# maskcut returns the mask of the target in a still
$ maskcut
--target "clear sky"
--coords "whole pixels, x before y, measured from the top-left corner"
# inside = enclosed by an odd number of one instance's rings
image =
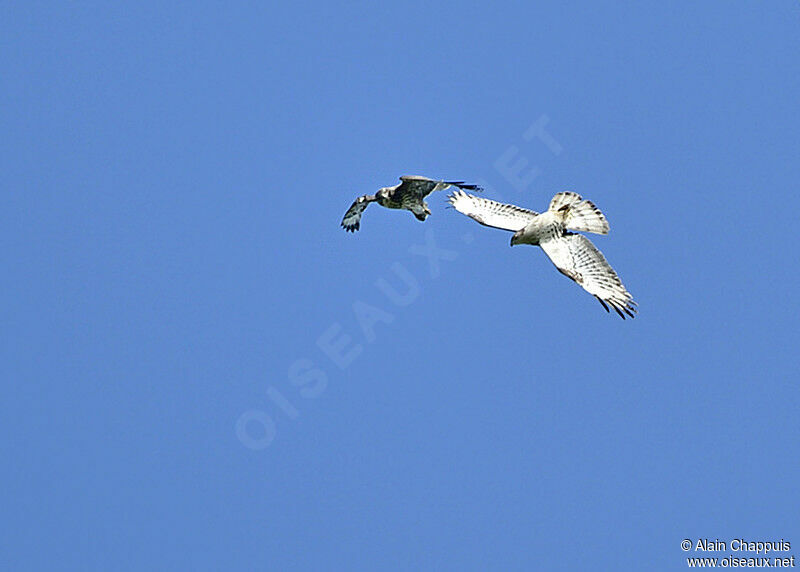
[[[2,267],[2,531],[0,566],[3,570],[684,569],[683,538],[787,540],[800,552],[797,220],[800,213],[800,3],[732,2],[366,3],[156,2],[10,2],[0,7],[0,152]],[[370,207],[354,236],[338,226],[353,198],[394,183],[405,173],[483,183],[488,196],[543,211],[555,191],[574,190],[594,201],[610,219],[611,234],[593,238],[641,305],[638,319],[622,321],[554,269],[543,253],[445,208],[445,192],[429,197],[433,214],[423,225],[409,213]]]

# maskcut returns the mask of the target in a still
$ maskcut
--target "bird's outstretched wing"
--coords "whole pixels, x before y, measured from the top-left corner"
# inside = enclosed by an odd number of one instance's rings
[[[364,195],[355,200],[346,213],[342,221],[341,225],[346,231],[353,232],[360,229],[360,220],[363,212],[371,202],[377,201],[375,195]]]
[[[427,177],[419,176],[404,175],[400,177],[401,184],[396,192],[402,195],[404,193],[413,193],[418,199],[423,199],[429,194],[435,191],[444,190],[452,186],[473,191],[480,191],[484,190],[478,185],[468,184],[463,181],[452,181],[434,180]]]
[[[448,200],[455,209],[483,225],[509,231],[518,231],[525,227],[539,214],[534,211],[474,196],[459,190],[449,195]]]
[[[560,272],[577,282],[588,292],[596,297],[608,312],[610,306],[625,320],[626,314],[632,318],[636,312],[636,304],[616,273],[599,250],[583,235],[571,233],[539,243],[541,247]]]

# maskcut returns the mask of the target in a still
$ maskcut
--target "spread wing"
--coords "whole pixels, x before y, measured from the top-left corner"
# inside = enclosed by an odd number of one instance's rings
[[[358,198],[349,208],[342,221],[341,225],[346,231],[353,232],[360,229],[360,220],[363,212],[371,202],[377,201],[375,195],[365,195]]]
[[[401,184],[396,192],[400,197],[405,193],[413,193],[417,198],[423,199],[429,194],[435,191],[443,190],[453,186],[463,189],[478,191],[483,190],[480,186],[466,183],[463,181],[451,181],[435,180],[422,176],[412,176],[406,175],[400,177]]]
[[[518,231],[528,225],[539,213],[513,205],[505,204],[471,195],[460,190],[451,194],[448,198],[451,205],[458,211],[483,225],[509,231]]]
[[[435,190],[437,190],[438,181],[422,176],[400,176],[401,183],[395,192],[395,198],[399,200],[408,193],[418,199],[422,199]]]
[[[626,315],[634,317],[636,303],[602,253],[585,236],[578,234],[567,234],[540,243],[541,247],[560,272],[577,282],[588,292],[596,297],[608,312],[610,305],[624,320]]]

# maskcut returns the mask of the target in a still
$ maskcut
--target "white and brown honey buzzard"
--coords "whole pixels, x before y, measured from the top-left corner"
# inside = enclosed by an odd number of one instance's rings
[[[452,186],[467,190],[478,191],[482,190],[479,186],[467,184],[462,181],[450,181],[436,180],[421,176],[406,176],[399,177],[401,182],[396,186],[380,188],[375,195],[364,195],[355,200],[343,218],[341,225],[346,231],[353,232],[360,229],[360,222],[362,214],[369,204],[375,202],[384,207],[392,209],[403,209],[412,212],[418,220],[423,221],[432,213],[424,199],[432,192],[446,189]]]
[[[540,214],[530,210],[477,197],[461,191],[457,191],[449,196],[449,201],[455,209],[483,225],[514,232],[510,245],[527,244],[541,247],[559,271],[576,282],[584,289],[597,298],[605,309],[613,308],[624,320],[626,316],[635,317],[636,304],[616,273],[601,253],[586,236],[570,231],[580,231],[606,235],[610,228],[602,212],[591,202],[572,192],[561,192],[554,196],[547,211]]]

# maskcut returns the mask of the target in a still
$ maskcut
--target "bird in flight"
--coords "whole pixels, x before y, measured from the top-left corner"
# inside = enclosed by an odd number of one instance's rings
[[[458,211],[483,225],[514,232],[510,245],[527,244],[541,247],[559,271],[577,283],[596,298],[608,313],[610,305],[624,320],[626,315],[633,318],[636,311],[636,304],[616,273],[602,254],[586,236],[570,231],[580,231],[606,235],[610,228],[602,212],[590,201],[573,192],[560,192],[553,197],[547,211],[542,214],[516,206],[477,197],[459,190],[448,196],[450,204]]]
[[[360,228],[360,220],[363,212],[371,202],[375,202],[384,207],[394,209],[402,209],[411,211],[418,220],[424,221],[431,212],[425,200],[426,196],[435,191],[446,189],[453,186],[463,189],[481,192],[482,188],[476,185],[466,184],[462,181],[449,181],[435,180],[421,176],[400,176],[401,183],[392,187],[381,188],[375,195],[364,195],[355,200],[343,218],[341,225],[346,231],[354,232]]]

